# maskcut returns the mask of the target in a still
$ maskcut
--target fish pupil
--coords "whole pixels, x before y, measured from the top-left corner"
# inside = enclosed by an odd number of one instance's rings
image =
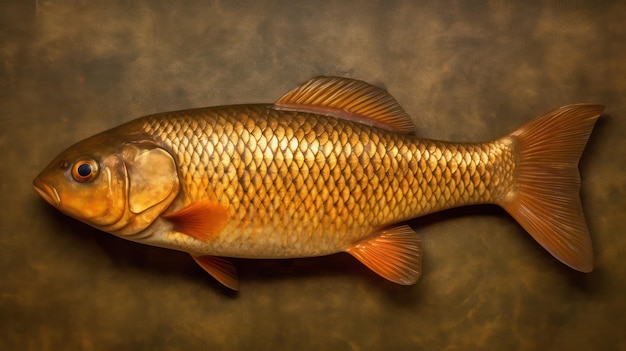
[[[77,169],[77,173],[82,177],[86,177],[90,175],[92,171],[92,169],[91,165],[87,164],[81,164]]]

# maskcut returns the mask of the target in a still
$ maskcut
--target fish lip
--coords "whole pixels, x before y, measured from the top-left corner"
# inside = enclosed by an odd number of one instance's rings
[[[38,178],[33,181],[33,187],[39,194],[44,200],[55,207],[59,207],[61,200],[59,194],[55,188],[50,186],[42,181]]]

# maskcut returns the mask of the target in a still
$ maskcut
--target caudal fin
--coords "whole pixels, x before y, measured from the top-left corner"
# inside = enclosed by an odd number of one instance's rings
[[[517,151],[516,174],[513,192],[502,205],[546,250],[563,263],[578,271],[589,272],[593,270],[593,250],[579,195],[581,182],[578,167],[580,157],[595,123],[603,111],[605,106],[589,104],[575,104],[559,108],[536,118],[509,135],[514,141]]]

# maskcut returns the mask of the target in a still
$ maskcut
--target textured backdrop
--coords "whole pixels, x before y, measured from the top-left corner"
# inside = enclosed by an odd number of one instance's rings
[[[626,349],[626,272],[625,195],[626,145],[626,3],[621,1],[577,2],[530,1],[504,5],[497,1],[398,2],[276,1],[2,1],[0,16],[0,210],[0,350],[208,350],[231,349],[254,350],[475,350],[609,350]],[[607,110],[597,125],[581,163],[583,204],[594,243],[596,270],[590,274],[577,273],[559,263],[533,241],[504,211],[490,206],[452,210],[410,222],[423,238],[425,249],[424,275],[415,287],[396,286],[376,276],[347,255],[291,260],[236,260],[241,280],[241,293],[231,294],[195,265],[186,254],[131,243],[100,232],[60,214],[40,199],[30,186],[33,178],[60,150],[81,139],[141,115],[177,109],[235,103],[270,102],[310,77],[323,74],[362,79],[388,89],[414,119],[420,136],[457,141],[477,141],[499,137],[546,110],[569,103],[592,102],[607,104]]]

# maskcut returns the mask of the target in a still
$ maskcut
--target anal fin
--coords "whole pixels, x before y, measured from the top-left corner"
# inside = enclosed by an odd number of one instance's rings
[[[234,291],[238,291],[239,287],[239,283],[237,275],[237,271],[231,260],[226,258],[206,255],[198,256],[191,254],[196,263],[223,285]]]
[[[362,241],[345,251],[352,255],[371,270],[388,280],[395,283],[403,285],[412,285],[418,280],[421,274],[422,252],[420,239],[409,226],[405,225],[384,230],[374,237]]]

